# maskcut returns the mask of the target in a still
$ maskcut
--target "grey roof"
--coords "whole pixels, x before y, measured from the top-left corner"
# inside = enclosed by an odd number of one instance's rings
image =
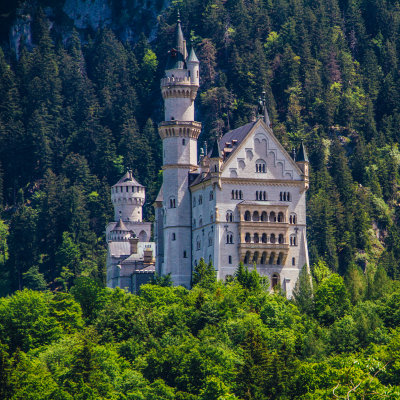
[[[166,68],[167,70],[172,69],[186,69],[185,57],[186,51],[184,38],[181,26],[180,16],[178,10],[178,17],[175,34],[176,40],[174,46],[168,53],[167,67]]]
[[[194,50],[194,48],[192,45],[189,56],[187,61],[190,62],[199,63],[199,61]]]
[[[216,138],[215,140],[209,157],[212,158],[220,158],[220,153],[218,144],[218,140]]]
[[[240,127],[235,129],[228,132],[223,136],[219,142],[219,147],[220,151],[222,151],[228,142],[232,142],[232,140],[237,140],[236,145],[237,146],[239,146],[242,141],[244,140],[247,135],[257,122],[255,121],[246,124]]]
[[[144,186],[137,182],[133,175],[131,170],[127,171],[113,187],[115,186],[119,186],[122,184],[125,186],[135,186],[144,187]]]
[[[303,161],[305,162],[309,162],[308,156],[303,142],[302,140],[299,151],[296,157],[296,161],[299,162]]]
[[[116,230],[123,231],[129,231],[129,230],[124,223],[121,218],[119,220],[112,230],[113,231],[118,231]]]
[[[160,189],[156,198],[155,202],[163,202],[163,184]]]

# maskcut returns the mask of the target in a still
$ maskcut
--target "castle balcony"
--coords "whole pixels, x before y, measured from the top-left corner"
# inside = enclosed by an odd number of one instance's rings
[[[248,243],[240,243],[238,248],[239,252],[239,258],[244,264],[251,265],[255,264],[261,266],[280,266],[285,265],[289,250],[289,244],[280,244]]]
[[[202,123],[195,121],[181,121],[174,120],[170,121],[166,121],[160,122],[158,126],[160,138],[163,139],[170,137],[187,137],[197,139],[201,131]]]

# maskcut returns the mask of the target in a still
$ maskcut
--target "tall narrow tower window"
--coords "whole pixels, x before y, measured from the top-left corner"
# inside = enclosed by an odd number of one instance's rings
[[[187,144],[185,143],[185,139],[182,139],[182,145],[183,145]]]

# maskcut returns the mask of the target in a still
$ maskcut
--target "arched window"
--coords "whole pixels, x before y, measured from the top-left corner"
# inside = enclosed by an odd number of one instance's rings
[[[268,264],[273,265],[275,261],[275,252],[272,252],[270,255]]]
[[[245,241],[246,243],[250,243],[251,241],[251,237],[250,233],[246,233],[245,236]]]
[[[267,235],[268,234],[264,233],[262,235],[262,243],[267,243]]]
[[[244,217],[245,221],[251,221],[251,215],[250,211],[246,210],[245,213]]]
[[[213,191],[210,191],[209,195],[209,199],[210,201],[213,200]]]
[[[176,201],[175,197],[170,197],[169,202],[169,208],[176,208]]]
[[[197,236],[196,242],[196,246],[197,250],[200,250],[201,248],[201,241],[199,236]]]
[[[254,252],[252,261],[253,263],[257,263],[259,254],[257,250],[256,252]]]
[[[253,221],[258,222],[259,220],[259,215],[258,211],[254,211],[253,214]]]
[[[270,242],[271,244],[275,244],[276,240],[275,234],[272,233],[270,236]]]
[[[283,234],[279,234],[278,239],[278,243],[280,244],[284,244],[284,236]]]
[[[259,191],[256,191],[256,200],[259,200]]]
[[[279,212],[278,215],[278,222],[284,222],[284,214],[281,212]]]
[[[264,210],[261,215],[261,221],[266,222],[268,218],[268,215]]]
[[[226,236],[226,243],[229,244],[233,244],[233,234],[232,232],[228,232]]]
[[[233,222],[233,212],[229,210],[228,210],[226,214],[226,221],[229,222]]]
[[[182,140],[182,145],[185,145],[186,143],[184,137]]]
[[[248,264],[250,259],[250,251],[247,251],[244,258],[244,264]]]
[[[243,194],[241,190],[239,192],[239,198],[242,199],[243,199]]]
[[[208,238],[208,244],[209,248],[211,245],[212,247],[213,241],[212,235],[209,235]]]
[[[256,233],[254,235],[254,243],[259,243],[259,235],[260,234]]]
[[[276,222],[276,215],[274,211],[273,210],[270,214],[269,219],[270,222]]]
[[[201,227],[203,225],[202,216],[200,216],[199,219],[199,227]]]
[[[275,288],[279,283],[279,274],[275,273],[272,276],[271,280],[271,284],[272,288]]]
[[[289,220],[290,224],[296,224],[297,222],[297,217],[295,213],[292,213],[290,216]]]
[[[239,192],[237,189],[235,192],[235,199],[238,199],[239,197]]]
[[[187,258],[187,252],[185,251],[183,251],[183,258]]]
[[[256,173],[266,173],[266,162],[264,160],[260,159],[256,161]]]
[[[277,265],[281,265],[283,260],[283,253],[279,253],[278,258],[276,263]]]
[[[295,234],[294,234],[290,236],[290,245],[293,246],[297,246],[297,238]]]
[[[231,193],[231,198],[234,199],[235,197],[235,192],[233,189]]]
[[[263,252],[261,257],[260,264],[266,264],[267,254],[266,252]]]

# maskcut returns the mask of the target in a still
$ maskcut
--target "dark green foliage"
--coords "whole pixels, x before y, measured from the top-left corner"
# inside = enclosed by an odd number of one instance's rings
[[[192,285],[195,286],[197,285],[204,288],[209,288],[213,286],[216,282],[216,272],[213,265],[211,261],[207,264],[202,257],[198,264],[194,267],[192,279]]]

